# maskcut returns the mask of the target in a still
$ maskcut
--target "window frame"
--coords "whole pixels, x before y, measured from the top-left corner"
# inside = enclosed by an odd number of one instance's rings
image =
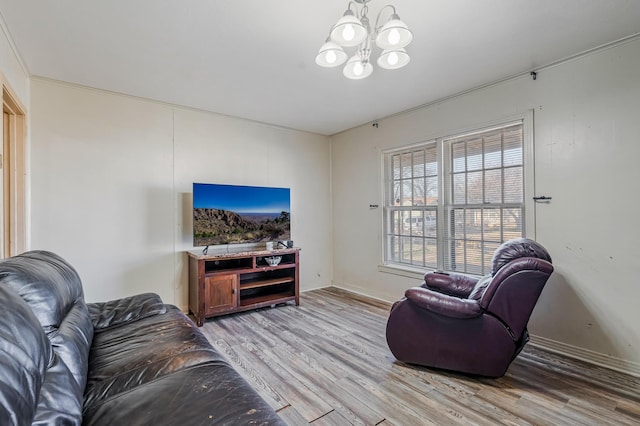
[[[456,131],[443,132],[437,136],[426,138],[421,142],[381,151],[381,193],[382,207],[380,216],[381,230],[381,239],[379,271],[410,277],[421,277],[426,271],[436,269],[445,271],[445,251],[447,247],[445,229],[447,202],[446,186],[444,181],[447,177],[450,165],[443,164],[449,159],[445,141],[468,136],[506,127],[518,123],[522,123],[523,141],[522,157],[523,165],[523,235],[528,238],[535,239],[535,204],[533,200],[535,187],[534,158],[533,109],[524,113],[507,117],[487,123],[477,125]],[[432,144],[436,145],[438,168],[438,202],[436,208],[438,218],[436,227],[437,251],[436,267],[416,265],[396,262],[391,259],[389,252],[391,245],[389,227],[389,220],[390,210],[399,210],[395,208],[392,209],[388,197],[391,192],[386,186],[394,184],[387,174],[391,172],[389,165],[391,155],[423,148]],[[461,272],[470,275],[480,276],[478,274]]]

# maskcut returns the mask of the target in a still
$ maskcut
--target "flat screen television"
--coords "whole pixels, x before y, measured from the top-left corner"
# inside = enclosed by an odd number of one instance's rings
[[[193,183],[193,236],[194,246],[201,246],[254,243],[263,241],[286,240],[291,240],[290,225],[290,188],[284,188],[249,186],[197,183]]]

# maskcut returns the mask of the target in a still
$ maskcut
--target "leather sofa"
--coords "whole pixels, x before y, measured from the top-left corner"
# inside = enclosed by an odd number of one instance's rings
[[[421,286],[407,289],[404,298],[393,304],[387,324],[386,335],[389,348],[398,360],[408,363],[490,377],[499,377],[505,374],[510,364],[529,340],[527,326],[529,318],[548,279],[554,270],[549,253],[541,244],[529,239],[521,238],[505,242],[493,253],[491,273],[483,277],[475,277],[456,273],[428,272]]]
[[[240,424],[283,425],[282,421],[272,409],[208,342],[190,319],[174,306],[164,304],[157,294],[147,293],[103,303],[85,303],[80,279],[74,268],[58,255],[44,251],[31,251],[0,261],[0,425],[171,425]]]

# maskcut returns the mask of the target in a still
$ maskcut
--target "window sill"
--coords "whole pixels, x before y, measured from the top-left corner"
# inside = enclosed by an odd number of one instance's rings
[[[387,273],[415,279],[419,280],[423,280],[425,273],[431,269],[426,269],[412,268],[408,266],[382,265],[378,265],[378,271],[383,273]]]
[[[378,272],[386,273],[399,276],[421,280],[424,280],[424,275],[428,272],[437,270],[434,268],[427,268],[423,269],[417,268],[412,268],[408,266],[384,265],[378,265]],[[469,273],[455,272],[451,272],[451,273],[463,275],[478,279],[482,278],[482,275],[473,274]]]

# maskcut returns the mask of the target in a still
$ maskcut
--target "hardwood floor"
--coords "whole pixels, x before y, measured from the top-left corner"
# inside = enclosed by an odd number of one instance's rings
[[[300,306],[289,305],[221,317],[206,322],[202,330],[211,342],[279,414],[289,425],[446,425],[450,424],[507,425],[640,425],[640,379],[540,350],[528,345],[510,367],[506,375],[499,379],[478,378],[403,364],[394,359],[386,344],[385,329],[390,305],[333,288],[302,293]]]

